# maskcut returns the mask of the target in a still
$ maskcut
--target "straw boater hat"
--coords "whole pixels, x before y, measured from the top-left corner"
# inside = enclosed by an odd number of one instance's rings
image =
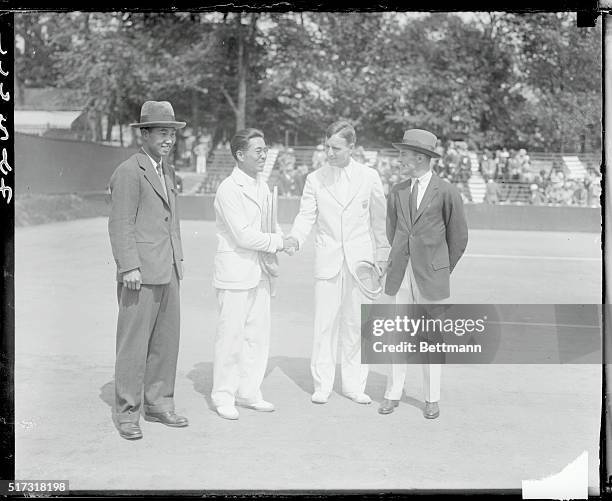
[[[438,158],[441,156],[435,149],[437,141],[437,137],[433,133],[420,129],[410,129],[405,132],[401,143],[392,143],[393,147],[400,150],[407,149],[413,150],[427,155],[431,157]]]
[[[130,124],[131,127],[171,127],[179,129],[186,126],[186,122],[180,122],[175,120],[174,111],[169,101],[146,101],[142,106],[141,110],[140,121],[137,123]]]

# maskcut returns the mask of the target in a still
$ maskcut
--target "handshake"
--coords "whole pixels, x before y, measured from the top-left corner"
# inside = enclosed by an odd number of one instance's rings
[[[299,246],[297,239],[293,237],[289,236],[290,237],[283,237],[283,247],[281,250],[285,252],[289,255],[293,255],[298,248]]]

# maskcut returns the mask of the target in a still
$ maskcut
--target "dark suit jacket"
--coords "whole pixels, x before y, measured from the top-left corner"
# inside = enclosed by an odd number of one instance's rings
[[[140,151],[118,166],[111,178],[110,184],[112,208],[108,226],[112,250],[117,266],[117,280],[121,281],[122,274],[136,268],[140,269],[143,284],[166,284],[170,282],[173,265],[176,261],[179,278],[182,278],[182,267],[180,262],[183,258],[179,222],[176,206],[178,193],[176,186],[174,169],[163,160],[163,169],[168,195],[166,200],[159,176],[146,154]]]
[[[409,198],[411,187],[411,179],[394,185],[388,197],[387,218],[387,236],[391,245],[385,289],[386,294],[393,296],[397,294],[404,276],[410,258],[419,290],[429,300],[441,300],[450,296],[449,278],[450,274],[464,252],[468,242],[468,231],[461,196],[456,187],[433,174],[419,207],[413,227],[410,221]]]

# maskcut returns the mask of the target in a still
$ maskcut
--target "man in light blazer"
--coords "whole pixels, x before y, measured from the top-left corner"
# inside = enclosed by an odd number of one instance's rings
[[[146,101],[142,107],[140,121],[130,126],[140,128],[143,141],[142,149],[116,168],[111,178],[111,213],[108,226],[112,250],[117,267],[117,292],[119,304],[116,351],[114,420],[121,437],[130,440],[143,438],[139,423],[143,392],[145,420],[164,424],[173,427],[188,426],[188,419],[175,413],[174,392],[180,328],[179,281],[182,277],[182,251],[177,202],[176,179],[174,169],[166,160],[175,142],[176,129],[184,127],[186,122],[176,122],[170,102]]]
[[[311,371],[314,383],[313,403],[323,404],[327,402],[332,391],[335,374],[338,337],[341,344],[341,363],[342,391],[347,397],[360,404],[370,404],[372,399],[365,393],[368,366],[361,363],[361,304],[370,302],[358,287],[354,272],[355,264],[361,260],[376,261],[384,270],[390,248],[385,232],[385,197],[382,183],[377,171],[355,161],[351,156],[356,140],[355,130],[349,122],[341,120],[330,125],[326,132],[327,163],[307,176],[300,204],[299,213],[294,221],[290,235],[297,240],[300,249],[314,225],[315,231],[315,298],[314,333]]]
[[[270,285],[271,277],[266,272],[264,253],[274,253],[288,247],[288,239],[284,238],[278,224],[275,233],[262,232],[262,215],[269,188],[259,175],[263,170],[268,151],[261,131],[251,128],[237,131],[229,144],[236,164],[231,174],[218,187],[214,202],[218,245],[214,263],[214,286],[216,290],[219,315],[214,350],[213,386],[211,396],[218,413],[222,418],[234,420],[240,418],[236,405],[262,412],[274,412],[274,405],[264,400],[260,389],[265,373],[268,358],[270,334]]]
[[[450,275],[466,249],[468,238],[468,231],[461,196],[456,187],[440,178],[431,170],[432,160],[440,156],[435,150],[437,139],[431,132],[419,129],[412,129],[405,132],[402,143],[392,143],[399,151],[403,174],[411,177],[394,186],[389,194],[387,212],[387,235],[391,245],[384,293],[394,297],[397,304],[429,304],[439,302],[450,296]],[[424,417],[434,420],[439,414],[440,383],[441,365],[433,364],[423,364],[425,404]],[[406,376],[406,364],[392,364],[390,368],[384,400],[379,409],[380,414],[389,414],[399,405]]]

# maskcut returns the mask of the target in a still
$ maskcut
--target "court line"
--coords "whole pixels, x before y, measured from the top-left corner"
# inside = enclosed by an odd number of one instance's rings
[[[555,260],[578,261],[587,261],[589,262],[600,261],[603,259],[600,257],[580,257],[558,256],[547,256],[525,255],[509,255],[487,254],[477,254],[467,253],[462,257],[479,258],[508,259],[518,259],[541,260]]]

